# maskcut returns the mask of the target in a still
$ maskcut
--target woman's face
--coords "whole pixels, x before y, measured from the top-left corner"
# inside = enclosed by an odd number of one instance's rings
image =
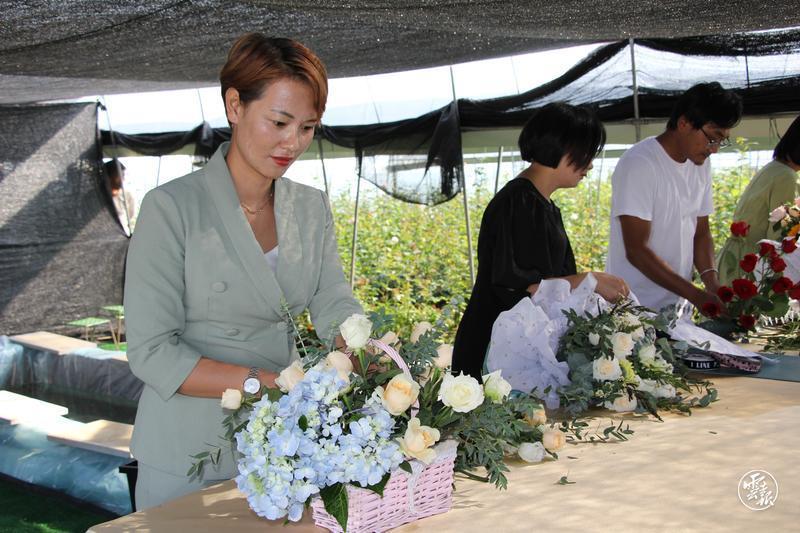
[[[238,92],[230,88],[226,97],[226,106],[227,114],[233,130],[231,142],[232,148],[248,169],[263,177],[277,178],[283,175],[288,168],[308,147],[313,139],[314,129],[320,118],[314,106],[314,96],[312,90],[306,83],[288,78],[284,78],[273,82],[266,86],[260,98],[244,104],[238,100]]]
[[[575,188],[594,166],[591,162],[587,167],[579,168],[575,166],[567,155],[564,155],[561,159],[557,168],[556,169],[556,173],[558,177],[558,188]]]

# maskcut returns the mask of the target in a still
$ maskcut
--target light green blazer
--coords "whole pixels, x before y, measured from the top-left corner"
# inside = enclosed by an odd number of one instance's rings
[[[224,415],[218,399],[204,399],[182,395],[176,392],[202,356],[221,361],[279,371],[297,357],[291,329],[280,304],[283,297],[295,316],[308,308],[319,337],[327,341],[350,314],[362,311],[344,277],[337,248],[331,211],[326,196],[319,190],[281,178],[275,181],[275,211],[279,249],[277,272],[272,273],[242,211],[224,157],[229,145],[224,143],[203,169],[158,187],[145,195],[128,253],[124,302],[129,361],[132,372],[145,383],[139,403],[131,446],[132,454],[141,462],[166,472],[184,476],[191,464],[190,455],[207,450],[206,443],[219,444]],[[205,479],[225,479],[236,475],[231,453],[223,453],[219,468],[205,471]]]

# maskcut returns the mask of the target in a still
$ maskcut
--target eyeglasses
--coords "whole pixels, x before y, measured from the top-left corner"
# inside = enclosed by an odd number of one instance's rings
[[[710,148],[716,147],[720,149],[725,148],[731,145],[730,139],[726,137],[720,140],[714,139],[701,127],[700,130],[706,137],[708,142],[707,146]]]

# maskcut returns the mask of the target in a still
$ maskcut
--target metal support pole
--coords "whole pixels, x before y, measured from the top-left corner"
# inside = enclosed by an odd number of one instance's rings
[[[470,276],[470,286],[473,286],[475,282],[475,277],[473,253],[468,198],[465,173],[463,161],[463,147],[462,150],[462,159],[460,177],[460,182],[462,189],[465,220],[467,241]],[[453,101],[457,103],[452,64],[449,68],[450,72],[451,85]]]
[[[318,137],[318,147],[321,165],[322,165],[322,171],[325,190],[327,196],[329,196],[329,190],[327,177],[323,150],[322,139]]]
[[[351,251],[350,280],[351,289],[354,285],[355,269],[356,257],[356,253],[358,230],[358,217],[360,194],[361,170],[359,167],[357,183],[353,229],[353,233]]]
[[[498,150],[496,173],[494,192],[495,195],[498,191],[499,185],[499,179],[502,161],[503,153],[503,146],[500,146]]]
[[[638,85],[637,81],[634,45],[634,38],[629,38],[629,43],[631,58],[631,67],[633,90],[634,121],[636,142],[641,141],[641,128],[640,119],[639,100]]]

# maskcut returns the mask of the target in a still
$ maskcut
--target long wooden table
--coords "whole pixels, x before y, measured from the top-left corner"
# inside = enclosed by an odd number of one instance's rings
[[[800,432],[800,383],[741,377],[718,377],[714,379],[721,399],[707,409],[696,409],[692,416],[666,414],[663,424],[649,417],[628,415],[634,434],[629,442],[569,445],[560,452],[560,459],[533,465],[513,463],[509,477],[509,488],[506,492],[465,478],[457,478],[453,506],[450,512],[403,526],[396,531],[520,532],[543,531],[717,531],[770,532],[794,530],[800,525],[798,447]],[[161,505],[90,528],[92,532],[140,531],[247,532],[279,531],[284,532],[317,531],[308,511],[300,523],[287,525],[257,518],[231,480]],[[740,502],[738,494],[739,479],[753,469],[769,471],[776,479],[780,490],[774,506],[762,511],[751,511]],[[563,475],[574,484],[558,484]]]

